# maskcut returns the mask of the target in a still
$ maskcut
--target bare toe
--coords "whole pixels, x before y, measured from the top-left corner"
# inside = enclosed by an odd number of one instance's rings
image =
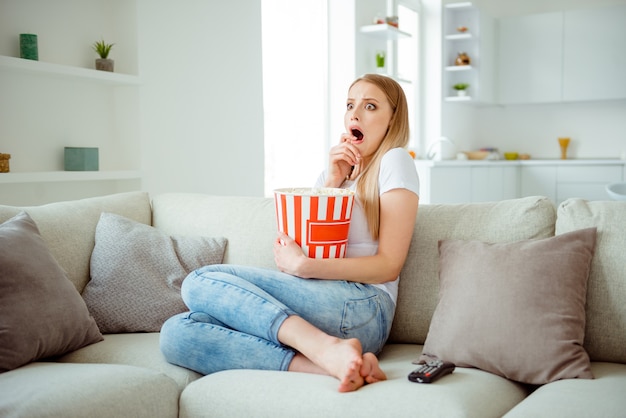
[[[363,364],[360,371],[360,374],[364,379],[366,383],[373,383],[385,380],[387,379],[386,374],[382,370],[379,365],[377,357],[372,353],[368,352],[368,353],[363,354]]]

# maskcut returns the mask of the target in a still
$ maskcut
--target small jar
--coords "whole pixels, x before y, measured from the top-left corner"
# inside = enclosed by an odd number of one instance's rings
[[[463,52],[459,52],[455,61],[455,65],[469,65],[471,64],[471,60],[467,53]]]
[[[6,173],[10,172],[10,169],[9,160],[12,156],[9,154],[0,153],[0,173]]]

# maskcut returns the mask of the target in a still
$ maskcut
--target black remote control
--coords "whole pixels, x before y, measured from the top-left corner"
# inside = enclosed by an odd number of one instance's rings
[[[454,363],[438,360],[434,360],[422,365],[409,374],[408,379],[413,382],[422,383],[431,383],[439,378],[451,373],[454,371],[455,367]]]

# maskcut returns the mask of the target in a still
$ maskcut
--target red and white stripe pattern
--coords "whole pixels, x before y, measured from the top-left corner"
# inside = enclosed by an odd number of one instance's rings
[[[275,198],[278,229],[292,238],[300,245],[305,253],[312,258],[341,258],[345,257],[350,221],[354,200],[354,193],[348,193],[344,190],[336,195],[329,191],[309,194],[294,193],[292,189],[280,189],[275,191]]]

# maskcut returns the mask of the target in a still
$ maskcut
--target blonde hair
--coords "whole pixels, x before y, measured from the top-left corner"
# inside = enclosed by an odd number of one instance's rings
[[[380,164],[383,156],[386,152],[394,148],[407,148],[409,136],[408,106],[404,92],[399,84],[390,77],[376,74],[365,74],[350,85],[350,89],[357,83],[362,81],[374,84],[384,92],[392,110],[392,116],[386,133],[380,145],[373,155],[369,163],[361,173],[357,181],[357,195],[363,207],[371,234],[373,240],[377,240],[379,235],[380,221],[380,215],[379,178]]]

